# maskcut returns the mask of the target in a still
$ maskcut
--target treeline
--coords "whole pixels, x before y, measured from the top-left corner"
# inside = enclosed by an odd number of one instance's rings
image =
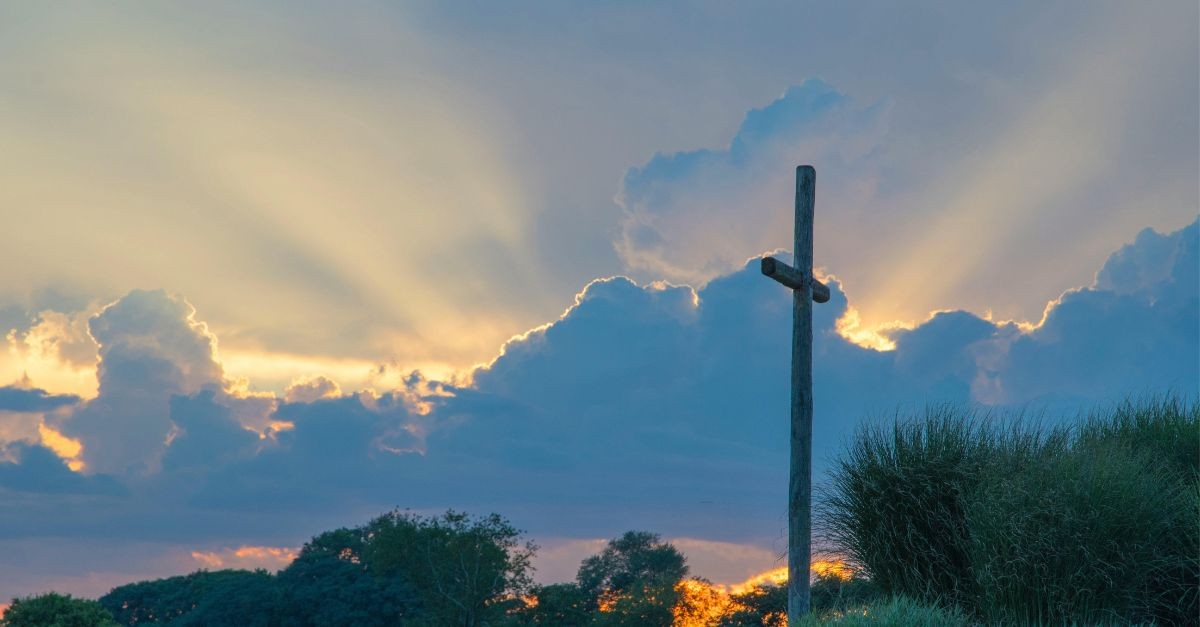
[[[671,625],[782,626],[787,599],[784,587],[771,583],[734,595],[691,575],[684,554],[654,533],[630,532],[609,542],[601,552],[582,561],[574,582],[538,586],[533,583],[531,561],[536,547],[521,540],[521,533],[497,514],[476,519],[455,511],[429,518],[398,511],[381,516],[360,527],[325,532],[308,541],[291,564],[274,575],[263,570],[199,571],[188,575],[121,585],[94,602],[52,594],[16,600],[0,623],[7,627],[92,627],[96,625],[169,625],[173,627],[486,626],[666,627]],[[830,574],[818,578],[814,601],[826,609],[866,599],[874,592],[867,581]]]
[[[860,577],[818,576],[813,587],[813,613],[801,625],[842,624],[1135,624],[1192,625],[1200,623],[1200,407],[1169,397],[1124,405],[1062,428],[981,415],[956,407],[939,407],[894,423],[861,428],[842,456],[818,505],[817,527],[825,544],[842,555]],[[628,532],[582,562],[574,582],[535,586],[530,565],[536,548],[499,515],[476,518],[453,512],[429,518],[396,511],[356,528],[333,530],[312,538],[288,567],[278,572],[222,570],[131,584],[114,589],[96,602],[52,594],[13,601],[0,627],[92,627],[96,625],[249,626],[494,626],[781,627],[785,622],[786,590],[771,583],[733,594],[692,576],[682,553],[653,533]]]

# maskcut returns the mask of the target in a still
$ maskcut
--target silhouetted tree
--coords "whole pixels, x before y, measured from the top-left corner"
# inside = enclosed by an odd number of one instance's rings
[[[111,613],[95,601],[50,592],[45,594],[15,599],[0,618],[0,626],[5,627],[118,627]]]
[[[135,583],[117,587],[101,598],[100,602],[122,625],[170,624],[174,627],[206,626],[211,627],[274,627],[279,624],[280,600],[273,576],[263,570],[222,570],[218,571],[199,571],[188,575]]]
[[[352,625],[364,627],[394,625],[417,616],[419,600],[415,591],[401,572],[394,572],[385,577],[377,577],[364,558],[364,529],[340,529],[320,534],[304,546],[295,560],[276,577],[281,596],[281,624],[285,627],[319,627],[329,625]]]
[[[536,547],[520,541],[521,533],[498,514],[474,519],[463,513],[449,511],[444,515],[426,518],[409,513],[396,511],[373,520],[365,529],[365,558],[378,577],[405,576],[421,598],[422,618],[410,620],[410,624],[474,627],[503,619],[509,611],[513,610],[532,585],[530,560]]]
[[[684,556],[671,544],[663,542],[657,534],[631,531],[618,538],[610,541],[602,552],[583,561],[577,575],[577,581],[588,602],[588,609],[594,612],[593,625],[636,625],[644,627],[670,626],[673,618],[672,609],[679,597],[675,587],[689,574]]]
[[[536,587],[533,591],[531,602],[514,613],[514,624],[560,627],[580,627],[590,624],[592,613],[589,609],[588,599],[579,586],[573,583],[562,583]]]

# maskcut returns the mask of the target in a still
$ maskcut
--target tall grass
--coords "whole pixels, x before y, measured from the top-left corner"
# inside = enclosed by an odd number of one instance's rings
[[[1194,623],[1200,611],[1200,499],[1197,481],[1200,464],[1200,410],[1173,397],[1124,404],[1091,416],[1075,428],[1043,428],[1027,420],[994,418],[951,406],[932,407],[913,419],[861,429],[833,472],[831,488],[819,508],[824,531],[885,593],[961,609],[988,623],[1155,622],[1166,624]]]
[[[904,597],[894,597],[879,602],[842,611],[808,614],[796,623],[797,627],[856,626],[921,627],[968,627],[973,624],[969,617],[958,610],[920,602]]]

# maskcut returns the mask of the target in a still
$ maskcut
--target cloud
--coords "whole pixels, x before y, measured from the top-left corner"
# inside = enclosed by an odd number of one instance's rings
[[[1180,291],[1177,286],[1186,284],[1197,277],[1197,241],[1200,237],[1196,222],[1174,233],[1162,234],[1148,228],[1138,233],[1135,241],[1122,247],[1108,258],[1098,273],[1093,287],[1098,290],[1112,291],[1122,295],[1148,290],[1162,291],[1172,295],[1187,295],[1186,290]]]
[[[85,475],[72,471],[64,460],[47,447],[22,443],[9,444],[6,453],[15,458],[12,462],[0,461],[0,487],[14,491],[47,494],[122,494],[125,490],[113,477],[105,475]]]
[[[373,361],[400,354],[408,361],[470,364],[538,312],[531,304],[546,300],[527,242],[535,207],[506,150],[506,130],[470,85],[424,64],[441,43],[414,29],[409,7],[381,6],[351,17],[328,9],[258,13],[231,5],[241,27],[225,30],[226,11],[161,9],[133,21],[121,8],[99,10],[88,29],[59,19],[52,10],[4,11],[0,22],[21,25],[22,35],[5,28],[0,70],[13,89],[0,128],[9,149],[0,158],[0,204],[24,235],[7,242],[13,258],[24,262],[0,268],[0,291],[6,295],[65,280],[83,284],[110,300],[139,285],[166,286],[187,293],[230,344],[247,352],[266,343],[283,353],[312,357],[365,357]],[[510,306],[501,311],[472,308],[482,291]],[[447,247],[459,254],[427,264]],[[171,89],[144,89],[144,85],[168,83]],[[377,141],[381,136],[408,138],[403,142]],[[469,274],[479,281],[447,280]]]
[[[139,474],[151,471],[158,463],[172,428],[168,404],[173,395],[195,393],[205,388],[222,389],[225,383],[222,370],[215,356],[215,340],[204,324],[194,320],[194,309],[181,298],[162,291],[134,290],[93,317],[89,323],[90,333],[99,346],[100,362],[98,368],[99,393],[62,424],[65,434],[83,439],[85,443],[84,458],[89,467],[97,471],[124,474]]]
[[[474,373],[474,384],[434,403],[434,425],[422,463],[432,465],[437,490],[460,494],[476,490],[495,503],[528,510],[534,519],[559,515],[582,533],[609,534],[633,518],[680,535],[719,534],[732,541],[763,533],[780,514],[786,455],[791,294],[761,276],[752,262],[737,272],[714,279],[700,290],[662,284],[640,285],[621,277],[591,282],[560,320],[511,341],[493,364]],[[833,280],[831,302],[816,306],[814,325],[814,444],[818,475],[860,421],[930,402],[973,402],[1001,408],[1039,408],[1066,415],[1130,395],[1172,390],[1196,396],[1200,350],[1197,334],[1196,224],[1186,228],[1166,236],[1143,236],[1112,259],[1152,257],[1150,247],[1170,247],[1171,271],[1138,275],[1151,277],[1135,293],[1126,293],[1095,287],[1069,291],[1051,305],[1041,326],[1027,328],[961,311],[938,312],[913,328],[892,331],[896,350],[881,352],[850,343],[836,331],[836,321],[849,306],[841,286]],[[562,513],[554,503],[580,501],[577,511]]]
[[[284,400],[290,403],[303,402],[312,402],[325,398],[335,398],[341,395],[341,390],[337,383],[323,376],[299,378],[288,386],[284,393]]]
[[[47,308],[35,314],[28,314],[27,320],[13,320],[11,326],[0,326],[0,330],[4,331],[4,346],[8,355],[0,356],[0,377],[21,378],[30,377],[37,380],[39,384],[62,393],[69,393],[89,397],[95,396],[97,384],[95,372],[98,359],[96,343],[88,331],[89,318],[95,313],[86,303],[71,307],[73,300],[63,300],[61,305],[67,312]],[[48,302],[60,302],[58,298]]]
[[[219,467],[235,459],[253,454],[259,442],[259,436],[235,420],[231,409],[216,402],[214,390],[204,390],[193,396],[173,396],[169,402],[170,421],[178,430],[169,434],[169,441],[162,460],[164,471],[173,472],[188,469]]]
[[[1,386],[0,391],[0,412],[46,412],[78,403],[82,399],[73,395],[61,395],[49,394],[43,390],[28,387],[8,386]]]
[[[727,149],[655,155],[647,164],[627,171],[616,199],[623,211],[616,248],[626,266],[641,275],[698,284],[735,269],[754,251],[791,247],[792,212],[787,209],[794,192],[792,164],[814,164],[823,174],[821,184],[822,206],[849,208],[864,206],[873,196],[874,157],[888,131],[888,103],[883,101],[863,107],[821,80],[813,79],[791,88],[767,107],[749,111]]]
[[[198,567],[209,570],[228,569],[265,569],[269,571],[277,571],[286,567],[298,554],[297,548],[289,547],[254,546],[241,546],[236,548],[228,548],[206,551],[200,550],[192,551],[191,555]]]
[[[503,512],[536,536],[560,539],[547,568],[564,573],[584,540],[611,537],[632,526],[687,540],[702,561],[729,581],[769,566],[785,526],[791,294],[762,276],[754,262],[696,288],[615,277],[589,282],[561,318],[509,341],[495,360],[456,384],[427,380],[419,373],[391,377],[402,387],[386,394],[360,391],[337,396],[331,380],[300,380],[285,399],[239,396],[223,377],[213,338],[186,302],[163,292],[134,292],[103,311],[93,326],[102,356],[100,396],[80,402],[35,391],[5,391],[13,406],[50,410],[46,418],[83,443],[86,470],[74,473],[48,448],[29,441],[9,442],[0,469],[0,527],[10,539],[62,535],[116,542],[156,538],[223,561],[225,546],[296,546],[322,527],[353,524],[396,505],[428,512],[448,507]],[[1193,397],[1198,394],[1197,224],[1169,234],[1144,233],[1109,259],[1091,287],[1070,290],[1049,305],[1042,324],[1029,328],[956,310],[939,312],[912,328],[891,331],[895,350],[877,351],[847,341],[836,327],[852,301],[831,277],[831,300],[816,306],[814,317],[814,448],[817,480],[857,424],[931,401],[973,402],[1000,408],[1034,406],[1071,416],[1081,407],[1170,388]]]
[[[253,456],[240,456],[229,464],[210,464],[205,475],[191,478],[184,484],[168,474],[161,479],[177,487],[190,505],[245,511],[267,506],[273,511],[305,512],[315,506],[336,507],[358,502],[387,503],[411,490],[413,478],[404,475],[400,467],[402,458],[417,456],[424,444],[418,425],[420,419],[411,412],[410,401],[402,391],[379,396],[364,391],[341,397],[280,404],[270,418],[287,426],[259,442]],[[226,414],[226,410],[218,404],[205,401],[195,420],[210,423]],[[226,456],[235,454],[226,437]],[[166,452],[169,459],[176,442]],[[231,427],[224,428],[227,435],[233,432]],[[212,445],[223,441],[212,438]]]
[[[1182,229],[1165,235],[1143,230],[1134,242],[1111,255],[1097,275],[1095,286],[1066,292],[1047,311],[1040,328],[1012,340],[1000,373],[993,374],[1010,402],[1056,398],[1065,403],[1079,403],[1098,398],[1140,395],[1151,389],[1171,389],[1194,395],[1200,380],[1200,275],[1200,262],[1198,221]]]

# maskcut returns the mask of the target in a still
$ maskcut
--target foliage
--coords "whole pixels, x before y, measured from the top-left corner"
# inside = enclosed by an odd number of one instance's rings
[[[280,616],[282,623],[293,627],[318,627],[326,625],[353,625],[365,627],[395,625],[405,618],[411,618],[419,614],[419,600],[415,591],[401,572],[387,577],[375,577],[363,556],[365,545],[362,529],[339,529],[318,535],[303,547],[296,559],[276,576],[282,597]]]
[[[1162,464],[1164,468],[1187,477],[1193,477],[1200,473],[1200,435],[1197,430],[1200,412],[1200,406],[1185,403],[1177,397],[1149,397],[1139,402],[1125,401],[1108,412],[1094,413],[1087,418],[1079,430],[1079,445],[1099,449],[1109,445],[1132,452],[1140,452]]]
[[[675,605],[672,609],[674,627],[716,627],[735,607],[732,598],[723,587],[719,587],[702,578],[694,577],[679,582],[675,589],[677,596]]]
[[[45,594],[15,599],[0,618],[0,627],[117,627],[112,614],[95,601],[50,592]]]
[[[869,605],[839,611],[815,612],[804,617],[796,623],[797,627],[854,626],[927,627],[968,627],[974,624],[969,617],[959,610],[953,608],[947,609],[934,604],[924,603],[904,597],[894,597]]]
[[[1200,550],[1195,482],[1182,481],[1155,459],[1117,446],[1089,444],[1076,454],[1044,460],[1009,477],[993,478],[982,487],[988,497],[971,499],[966,516],[971,533],[973,570],[981,591],[979,601],[982,615],[994,620],[1022,622],[1152,622],[1178,624],[1195,618]]]
[[[532,592],[533,602],[518,611],[519,619],[518,624],[554,627],[579,627],[589,624],[591,617],[587,596],[579,586],[573,583],[561,583],[536,587]]]
[[[818,572],[811,587],[813,612],[800,625],[1129,624],[1194,624],[1200,608],[1200,412],[1196,405],[1168,398],[1126,404],[1090,417],[1074,428],[1042,428],[1020,420],[1002,421],[947,406],[931,408],[915,419],[862,429],[835,470],[832,487],[819,504],[818,526],[855,567]],[[312,538],[281,572],[221,570],[120,586],[95,602],[53,594],[17,600],[0,621],[0,627],[126,625],[305,627],[322,625],[507,627],[530,626],[583,627],[782,627],[786,621],[786,586],[768,583],[737,595],[690,575],[685,557],[654,533],[628,531],[582,562],[574,582],[534,587],[531,577],[534,546],[498,514],[477,518],[451,511],[431,518],[394,510],[360,527],[332,530]]]
[[[930,407],[920,419],[908,422],[897,421],[890,429],[874,425],[861,429],[843,458],[837,463],[832,479],[833,491],[823,504],[822,513],[832,539],[869,572],[871,577],[887,594],[906,594],[919,599],[966,600],[973,592],[968,553],[969,545],[963,510],[965,494],[976,486],[995,452],[993,434],[976,415],[959,413],[952,406]]]
[[[768,583],[755,587],[748,591],[732,596],[733,603],[731,609],[718,621],[718,627],[775,627],[786,622],[787,602],[787,589],[786,585]]]
[[[1200,532],[1196,465],[1200,462],[1200,411],[1194,406],[1169,398],[1125,404],[1108,413],[1094,415],[1077,429],[1041,429],[1019,421],[999,422],[950,407],[931,408],[915,420],[861,430],[833,474],[833,488],[820,507],[825,532],[857,563],[883,592],[945,606],[957,606],[985,622],[1189,622],[1200,612]]]
[[[131,584],[115,588],[98,601],[123,625],[170,624],[176,627],[199,625],[218,627],[224,626],[267,627],[276,624],[280,601],[274,578],[267,571],[222,570],[218,571],[199,571],[188,575]]]
[[[821,613],[832,611],[841,611],[870,604],[882,598],[882,593],[874,582],[855,573],[846,578],[831,574],[817,574],[810,586],[812,612]],[[786,612],[786,587],[780,586],[782,590],[780,596],[782,609]]]
[[[662,541],[656,533],[629,531],[619,538],[610,541],[601,553],[584,560],[577,574],[577,583],[586,596],[590,611],[605,610],[595,614],[593,625],[639,625],[647,627],[672,624],[673,610],[679,597],[676,587],[689,573],[685,558],[673,545]]]
[[[520,543],[521,532],[497,514],[473,519],[466,514],[450,511],[441,516],[427,518],[406,512],[395,511],[371,521],[364,530],[364,557],[378,577],[405,576],[417,592],[423,611],[422,621],[410,620],[411,625],[423,621],[431,625],[472,627],[500,620],[516,608],[513,601],[526,595],[532,585],[532,556],[536,546]]]

